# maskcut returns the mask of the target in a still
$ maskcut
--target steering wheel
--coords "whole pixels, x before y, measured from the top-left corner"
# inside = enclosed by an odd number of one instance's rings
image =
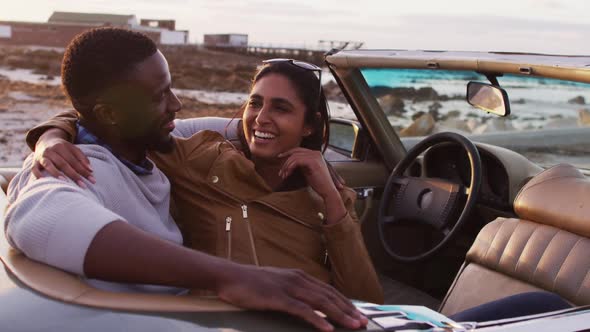
[[[387,181],[378,212],[378,233],[385,250],[393,259],[402,262],[413,262],[422,261],[440,251],[453,237],[468,218],[472,209],[475,205],[479,194],[482,178],[482,171],[481,160],[476,146],[467,138],[459,134],[448,132],[443,132],[429,136],[413,147],[394,169]],[[467,154],[470,164],[471,173],[469,187],[443,179],[411,177],[402,175],[417,157],[429,148],[440,143],[455,143],[462,147]],[[389,244],[385,239],[384,228],[388,225],[399,223],[404,220],[429,225],[444,235],[441,241],[428,251],[412,256],[399,254],[392,250]],[[462,211],[453,226],[453,216],[456,216],[458,211]],[[398,187],[397,192],[393,193],[394,187]],[[461,203],[466,195],[465,204]]]

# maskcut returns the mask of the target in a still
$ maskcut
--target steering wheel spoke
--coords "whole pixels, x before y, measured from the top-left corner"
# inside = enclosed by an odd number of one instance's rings
[[[450,227],[445,227],[441,229],[440,230],[440,231],[445,237],[449,236],[449,235],[452,230],[452,228]]]
[[[384,216],[383,219],[383,223],[386,224],[391,224],[396,222],[394,221],[398,220],[393,216]]]
[[[462,186],[462,193],[467,196],[469,196],[470,195],[472,191],[470,187],[468,186]]]
[[[472,209],[475,205],[481,184],[482,173],[481,168],[481,160],[476,146],[468,139],[456,133],[445,132],[431,135],[414,146],[396,166],[387,181],[379,208],[378,217],[378,227],[380,239],[386,252],[395,260],[403,262],[414,262],[426,259],[442,249],[458,231],[461,226],[466,222]],[[432,146],[448,142],[458,144],[466,151],[470,164],[472,177],[468,186],[441,179],[408,177],[403,175],[410,165],[425,151]],[[416,220],[435,228],[444,235],[443,239],[426,252],[413,256],[404,256],[393,251],[385,238],[383,227],[404,220]],[[455,211],[461,208],[460,213],[457,219],[453,220]],[[462,196],[468,197],[465,201]]]

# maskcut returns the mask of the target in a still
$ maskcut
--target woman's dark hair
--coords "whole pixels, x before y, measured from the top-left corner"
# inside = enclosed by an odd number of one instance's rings
[[[312,129],[312,133],[308,136],[303,138],[301,146],[311,150],[324,150],[327,146],[329,138],[329,111],[326,98],[320,86],[319,79],[316,72],[299,67],[287,61],[281,62],[266,63],[257,71],[253,78],[250,91],[256,83],[265,76],[272,74],[277,74],[282,75],[288,79],[295,89],[296,93],[305,106],[305,115],[304,122]]]

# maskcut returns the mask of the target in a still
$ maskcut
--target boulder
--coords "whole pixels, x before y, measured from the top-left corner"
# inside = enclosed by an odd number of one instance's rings
[[[511,104],[525,104],[526,102],[524,98],[521,98],[511,101]]]
[[[422,111],[419,111],[415,113],[411,116],[412,121],[413,120],[414,121],[421,117],[425,114],[426,114],[426,113]],[[433,117],[434,119],[434,116]]]
[[[426,113],[421,116],[414,121],[411,125],[404,129],[400,131],[400,136],[404,137],[411,136],[425,136],[431,133],[435,125],[435,121],[431,114]]]
[[[569,100],[568,101],[569,104],[572,104],[585,105],[585,98],[582,96],[578,96]]]
[[[438,132],[449,131],[454,132],[458,132],[462,134],[466,134],[471,133],[471,129],[468,125],[466,121],[456,117],[453,117],[437,123],[435,131]]]
[[[443,107],[441,103],[439,102],[435,102],[428,106],[429,113],[433,113],[437,114],[439,109]]]
[[[579,117],[578,118],[578,124],[581,126],[590,126],[590,111],[587,109],[580,109],[578,112]]]
[[[405,111],[405,103],[401,98],[394,95],[386,95],[378,99],[379,103],[386,115],[390,115],[401,116]]]
[[[547,121],[543,127],[544,128],[552,129],[563,128],[568,128],[577,127],[578,125],[578,119],[577,119],[573,117],[566,117],[568,118],[563,118],[551,119]]]
[[[395,88],[391,89],[389,93],[400,98],[405,99],[413,99],[415,96],[417,92],[415,88],[411,87],[410,88],[404,87],[397,87],[399,88]]]
[[[447,118],[458,118],[461,114],[462,113],[458,110],[453,110],[449,111],[446,115],[447,115]]]
[[[346,102],[346,99],[337,83],[333,81],[329,81],[329,82],[323,85],[322,88],[325,95],[328,100],[342,102]]]
[[[473,134],[479,134],[496,132],[503,131],[511,131],[516,130],[512,123],[509,119],[503,118],[492,118],[481,125],[477,127],[473,130]]]
[[[439,100],[439,96],[436,90],[435,90],[431,87],[424,87],[417,90],[412,102],[428,101],[432,100],[433,101]]]
[[[395,89],[387,86],[373,86],[375,87],[371,87],[370,89],[373,95],[377,98],[378,98],[382,97],[386,95],[393,94]]]

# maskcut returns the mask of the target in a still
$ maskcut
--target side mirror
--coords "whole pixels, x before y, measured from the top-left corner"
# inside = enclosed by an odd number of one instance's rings
[[[470,105],[488,112],[504,117],[510,114],[510,108],[508,96],[505,90],[499,87],[484,83],[478,82],[469,82],[467,86],[467,101]]]
[[[361,149],[360,147],[364,145],[366,140],[365,135],[362,134],[363,130],[358,122],[341,119],[330,119],[329,125],[330,127],[330,136],[328,144],[328,148],[325,153],[326,160],[330,161],[351,160],[356,160],[362,158],[359,154]]]

